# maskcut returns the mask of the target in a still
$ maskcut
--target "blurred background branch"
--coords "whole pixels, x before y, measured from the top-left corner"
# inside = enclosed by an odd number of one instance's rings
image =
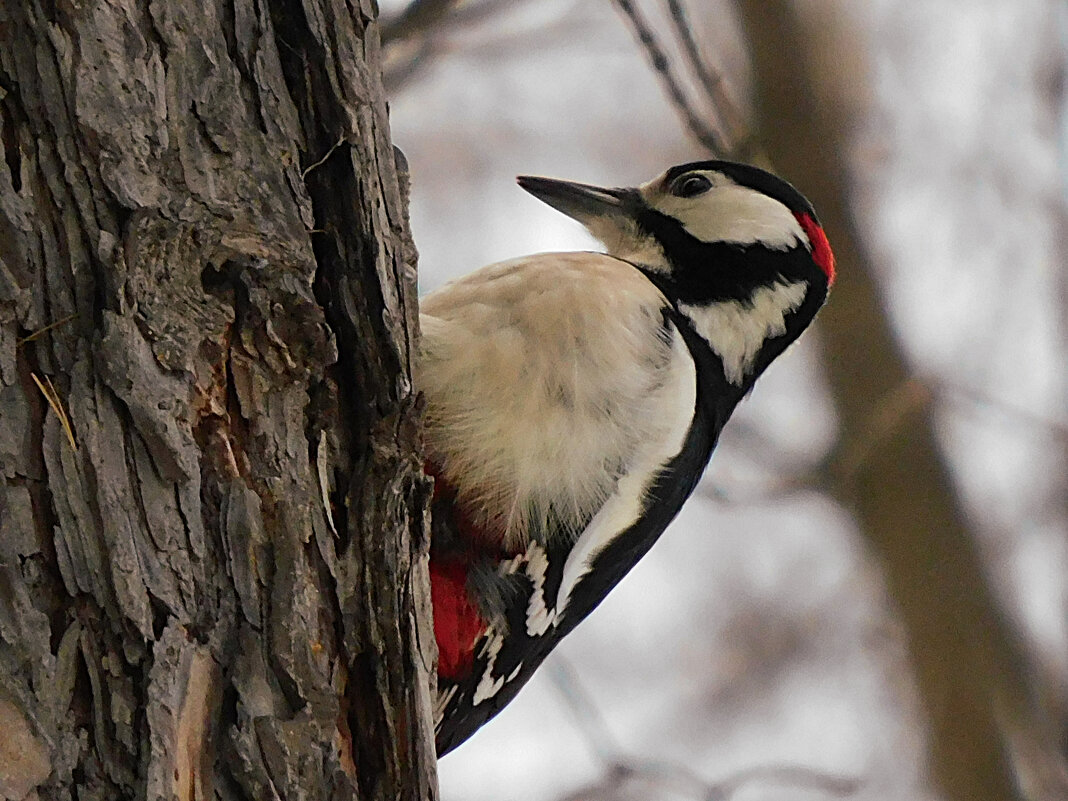
[[[418,75],[421,70],[429,66],[439,53],[448,34],[456,29],[476,25],[525,1],[521,0],[413,0],[401,11],[382,20],[381,38],[387,54],[383,78],[387,92],[393,94]]]
[[[725,156],[732,151],[721,124],[706,122],[705,117],[688,98],[677,75],[675,66],[660,43],[657,35],[644,18],[633,0],[613,0],[632,28],[647,55],[650,65],[660,78],[666,92],[693,135],[714,156]],[[682,29],[688,30],[686,23],[681,22]],[[685,36],[684,41],[693,39]],[[702,65],[701,72],[706,72]]]
[[[642,791],[632,785],[642,785],[646,794],[657,789],[697,801],[731,801],[737,793],[754,785],[775,784],[797,791],[815,791],[828,797],[845,798],[854,793],[860,784],[856,779],[834,775],[801,765],[760,765],[738,771],[725,778],[712,782],[705,780],[685,765],[645,759],[639,756],[626,754],[614,739],[596,705],[585,690],[578,674],[565,658],[556,658],[547,668],[557,689],[567,704],[577,726],[604,767],[604,775],[599,781],[565,796],[559,801],[606,801],[631,797],[634,793]]]
[[[444,21],[447,16],[462,4],[463,0],[412,0],[401,12],[385,18],[381,21],[381,40],[385,46],[404,38],[425,37],[430,30]]]
[[[713,68],[707,55],[703,53],[683,3],[679,0],[666,0],[673,28],[681,44],[688,65],[697,78],[700,86],[709,102],[710,112],[714,117],[716,128],[721,131],[724,142],[724,152],[744,160],[753,148],[744,115],[732,97],[722,72]]]
[[[849,140],[858,123],[846,92],[833,80],[821,80],[815,47],[849,56],[850,45],[842,25],[826,13],[806,23],[790,0],[735,0],[750,45],[759,119],[775,123],[760,126],[770,159],[787,178],[805,187],[828,231],[841,266],[840,280],[820,324],[828,375],[840,422],[840,442],[869,442],[873,410],[879,410],[874,427],[894,436],[880,436],[862,459],[846,459],[851,478],[832,487],[837,499],[856,516],[860,530],[881,562],[894,604],[906,627],[917,684],[930,726],[930,765],[935,782],[947,798],[972,801],[1026,797],[1008,755],[1011,738],[1021,730],[1041,739],[1049,734],[1043,710],[1037,706],[1029,660],[997,599],[935,436],[934,427],[892,331],[873,278],[874,272],[850,207]],[[914,410],[909,425],[895,425],[904,408]],[[1063,785],[1059,797],[1068,797],[1068,785]],[[864,73],[853,73],[852,80],[864,80]]]
[[[932,767],[936,782],[949,799],[1023,798],[1008,752],[1011,737],[1021,729],[1048,738],[1050,722],[1037,704],[1028,658],[998,603],[935,437],[930,417],[930,393],[922,383],[911,379],[872,278],[874,271],[849,207],[849,152],[856,111],[832,80],[821,83],[813,48],[847,53],[851,46],[832,19],[817,32],[811,19],[807,26],[791,0],[735,0],[735,8],[749,42],[761,136],[767,158],[781,174],[802,187],[819,211],[841,265],[840,279],[820,323],[833,395],[839,408],[840,432],[838,453],[828,458],[834,477],[827,488],[856,515],[861,530],[881,560],[896,605],[907,627],[918,685],[930,720]],[[681,91],[671,62],[631,2],[617,1],[694,137],[714,155],[738,156],[724,145],[723,121],[713,133]],[[674,27],[698,76],[710,76],[678,2],[670,2]],[[720,111],[717,118],[739,118],[733,104],[722,94],[722,78],[701,80],[705,102]],[[857,71],[850,80],[861,82],[866,74]]]

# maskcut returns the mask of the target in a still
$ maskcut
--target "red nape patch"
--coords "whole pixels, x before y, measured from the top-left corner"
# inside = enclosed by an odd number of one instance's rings
[[[809,239],[811,246],[811,251],[813,259],[826,275],[828,280],[828,286],[833,285],[836,276],[835,259],[824,230],[808,213],[799,213],[795,215]]]
[[[429,566],[430,574],[435,636],[439,652],[438,675],[456,681],[469,673],[473,658],[473,647],[486,628],[477,608],[470,600],[466,590],[467,572],[465,565],[461,562],[438,563],[432,559]]]

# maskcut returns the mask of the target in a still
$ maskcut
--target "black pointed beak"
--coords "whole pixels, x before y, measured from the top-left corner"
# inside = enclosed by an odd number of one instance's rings
[[[532,176],[518,176],[517,181],[519,186],[547,204],[578,221],[587,224],[592,218],[610,216],[627,215],[637,198],[637,191],[632,189],[605,188],[573,182]]]

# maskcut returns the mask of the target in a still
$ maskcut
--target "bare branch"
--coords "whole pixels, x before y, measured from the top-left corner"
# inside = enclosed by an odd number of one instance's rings
[[[617,763],[621,748],[610,732],[606,723],[599,710],[580,683],[576,672],[568,660],[558,654],[547,663],[554,686],[565,699],[576,723],[596,756],[607,765],[612,765]]]
[[[707,64],[702,55],[684,6],[680,0],[666,0],[669,16],[692,70],[700,83],[709,101],[711,109],[717,121],[716,126],[720,131],[726,153],[736,157],[741,149],[746,146],[751,137],[744,120],[744,116],[728,91],[724,75]]]
[[[820,464],[810,466],[801,464],[774,471],[768,479],[755,481],[705,480],[698,486],[697,493],[715,502],[734,505],[755,505],[777,502],[808,490],[820,490],[835,493],[848,491],[876,453],[921,416],[927,414],[934,402],[961,404],[992,409],[1025,425],[1043,430],[1060,442],[1068,442],[1068,421],[1048,417],[978,389],[951,382],[935,376],[911,375],[872,406],[865,424],[846,434]],[[744,449],[747,456],[770,467],[783,461],[762,458],[776,451],[776,447],[762,433],[750,426],[735,424],[732,438],[737,439],[740,433],[751,446]]]
[[[517,7],[528,0],[482,0],[478,2],[471,0],[461,3],[449,16],[449,22],[459,25],[467,25],[481,23],[493,15],[505,10],[510,7]]]
[[[632,28],[652,67],[660,78],[670,100],[682,116],[692,135],[707,149],[714,155],[726,155],[729,151],[722,135],[704,121],[702,116],[686,96],[679,79],[666,52],[661,45],[655,33],[643,17],[631,0],[613,0]]]
[[[854,778],[834,775],[799,765],[783,764],[779,765],[756,766],[741,771],[709,787],[709,791],[706,797],[707,801],[727,801],[746,786],[755,782],[770,783],[802,789],[809,789],[823,792],[830,796],[842,798],[855,794],[861,786],[861,782]]]
[[[590,801],[597,798],[608,799],[630,781],[643,780],[656,785],[673,787],[674,791],[701,801],[729,801],[737,793],[754,782],[770,783],[822,791],[830,796],[842,798],[855,793],[861,784],[857,779],[834,775],[801,765],[777,764],[749,767],[716,782],[709,782],[684,765],[654,760],[645,760],[626,755],[612,736],[596,705],[582,686],[575,671],[566,660],[557,655],[551,662],[551,675],[554,685],[567,701],[576,723],[593,751],[606,767],[606,774],[599,783],[568,794],[561,801]]]
[[[387,52],[383,81],[388,95],[395,95],[427,68],[442,51],[445,37],[458,29],[479,24],[496,14],[519,5],[527,0],[415,0],[400,14],[383,24],[382,40]],[[398,50],[407,51],[407,55],[398,55]]]
[[[427,68],[439,52],[439,46],[437,37],[420,37],[417,43],[413,43],[414,47],[411,53],[402,60],[395,59],[392,51],[402,45],[399,41],[390,50],[383,76],[383,84],[388,96],[393,96],[402,90]],[[395,60],[399,63],[387,64]]]
[[[1011,417],[1027,425],[1040,428],[1064,442],[1068,442],[1068,420],[1047,417],[1003,398],[996,397],[988,392],[973,387],[955,383],[931,376],[923,379],[936,390],[940,398],[948,402],[967,403],[973,406],[993,409],[1006,416]]]
[[[703,482],[696,491],[698,495],[721,505],[738,506],[758,506],[778,503],[819,487],[821,484],[816,473],[801,473],[794,476],[782,476],[766,482],[741,482],[735,483],[713,482]]]
[[[855,429],[853,438],[844,434],[837,448],[829,454],[823,473],[831,483],[843,489],[851,487],[864,468],[870,463],[872,455],[884,444],[894,439],[915,416],[929,408],[931,393],[928,387],[918,379],[910,377],[891,389],[874,403],[863,426]]]

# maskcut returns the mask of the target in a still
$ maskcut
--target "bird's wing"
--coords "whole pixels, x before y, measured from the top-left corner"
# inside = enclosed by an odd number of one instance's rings
[[[437,483],[431,564],[436,630],[440,649],[438,727],[439,754],[459,744],[509,701],[559,639],[595,606],[606,591],[583,589],[583,580],[619,537],[649,545],[676,512],[684,495],[661,504],[655,485],[674,458],[707,459],[707,451],[688,446],[696,405],[696,368],[662,294],[633,265],[596,253],[542,254],[487,268],[428,296],[423,303],[423,337],[415,377],[427,400],[425,445]],[[643,554],[625,541],[601,574],[613,585]]]

